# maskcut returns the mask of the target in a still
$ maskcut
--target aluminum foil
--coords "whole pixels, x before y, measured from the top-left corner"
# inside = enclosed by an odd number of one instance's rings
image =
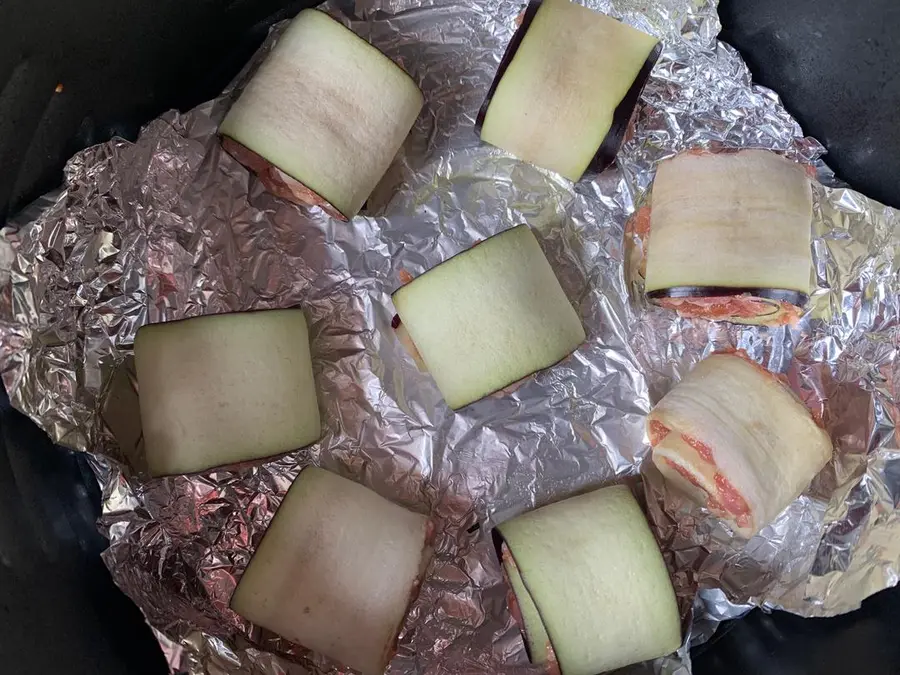
[[[156,631],[172,669],[195,673],[334,673],[338,667],[250,625],[228,609],[229,597],[291,481],[303,465],[318,464],[352,477],[394,500],[434,514],[440,528],[436,557],[405,623],[390,674],[534,673],[506,606],[506,592],[487,532],[493,523],[587,487],[627,479],[642,493],[674,578],[685,619],[686,643],[676,655],[626,671],[689,674],[688,646],[709,638],[718,623],[760,605],[808,616],[850,612],[868,595],[896,583],[900,564],[900,451],[898,447],[900,215],[847,188],[816,186],[814,252],[817,289],[800,327],[769,329],[684,320],[643,303],[627,221],[646,196],[657,161],[685,148],[768,147],[817,166],[822,181],[835,186],[818,143],[806,137],[772,92],[754,85],[736,50],[716,40],[719,28],[714,0],[590,0],[588,4],[663,38],[666,46],[643,96],[633,131],[613,169],[577,186],[480,143],[472,124],[522,7],[513,0],[361,0],[325,8],[408,69],[425,93],[426,106],[398,159],[369,202],[366,216],[345,224],[274,198],[220,147],[215,132],[234,91],[185,114],[169,113],[147,125],[135,143],[116,140],[76,154],[66,169],[65,187],[13,221],[0,238],[0,367],[12,401],[61,443],[89,452],[103,492],[102,527],[112,542],[104,557],[117,583],[134,599]],[[131,352],[135,330],[145,323],[210,313],[296,305],[308,311],[326,434],[320,443],[271,462],[191,476],[143,481],[104,423],[101,411],[114,374]],[[810,405],[819,409],[835,442],[835,457],[804,495],[749,543],[735,542],[719,522],[665,491],[649,462],[644,422],[651,405],[701,357],[726,345],[742,348],[773,370],[785,372]],[[532,224],[564,288],[583,317],[589,340],[568,360],[529,379],[511,395],[492,397],[450,413],[429,376],[419,373],[392,333],[390,296],[403,271],[418,274],[476,242],[521,222]],[[258,59],[235,82],[239,90]]]

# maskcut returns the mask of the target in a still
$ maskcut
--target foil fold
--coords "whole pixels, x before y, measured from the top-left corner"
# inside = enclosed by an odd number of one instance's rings
[[[519,632],[507,611],[505,587],[487,530],[495,523],[582,489],[624,479],[641,493],[673,576],[685,623],[685,643],[676,655],[625,671],[689,675],[689,647],[708,639],[719,623],[758,606],[820,617],[854,610],[865,597],[897,583],[900,570],[900,450],[896,433],[900,387],[900,214],[838,184],[822,160],[823,147],[805,135],[772,91],[754,85],[737,51],[715,39],[720,29],[714,0],[588,0],[588,4],[660,37],[666,44],[646,88],[632,129],[615,165],[591,181],[573,184],[480,143],[473,122],[524,4],[507,0],[363,0],[330,3],[324,8],[403,66],[421,86],[427,103],[403,149],[361,216],[346,224],[277,199],[225,152],[214,134],[231,101],[279,31],[223,96],[186,113],[169,112],[146,126],[135,143],[117,140],[78,153],[66,167],[65,186],[19,215],[0,236],[0,369],[11,400],[60,443],[89,452],[105,501],[100,525],[112,542],[104,557],[117,583],[137,602],[155,631],[172,669],[192,673],[337,673],[340,667],[247,623],[227,608],[231,593],[293,478],[304,465],[317,464],[356,479],[396,502],[432,512],[438,526],[437,553],[404,626],[390,674],[532,673]],[[103,419],[112,384],[132,351],[135,331],[141,324],[211,313],[298,305],[307,310],[325,432],[322,442],[272,461],[185,477],[146,480],[135,467],[135,448],[123,448]],[[814,246],[816,289],[800,327],[768,329],[686,320],[644,302],[627,220],[646,199],[658,160],[697,146],[709,149],[769,148],[816,167]],[[726,346],[741,348],[773,370],[786,373],[808,404],[821,413],[835,444],[835,457],[800,498],[748,543],[734,542],[723,524],[665,490],[649,461],[644,422],[649,409],[698,359]],[[529,379],[511,395],[490,397],[454,414],[446,408],[432,380],[418,371],[391,331],[391,296],[404,272],[418,274],[479,240],[522,222],[531,224],[588,332],[588,341],[564,362]]]

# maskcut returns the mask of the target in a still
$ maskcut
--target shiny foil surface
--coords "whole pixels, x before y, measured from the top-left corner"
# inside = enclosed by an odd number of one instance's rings
[[[112,542],[104,557],[116,581],[144,612],[174,669],[191,673],[302,674],[341,672],[336,665],[250,625],[228,609],[230,595],[293,478],[304,465],[318,464],[366,484],[388,498],[434,515],[438,526],[437,553],[402,631],[390,674],[522,674],[542,672],[528,665],[522,638],[507,609],[505,588],[488,533],[495,523],[587,487],[626,480],[642,495],[674,577],[687,631],[680,653],[624,671],[689,674],[688,646],[709,638],[718,623],[760,605],[814,617],[850,611],[872,593],[897,583],[900,567],[900,452],[898,448],[900,215],[834,182],[817,142],[806,137],[772,92],[754,85],[738,53],[716,39],[720,26],[712,0],[592,0],[587,4],[661,37],[665,43],[616,166],[576,185],[480,143],[473,122],[524,3],[508,0],[360,0],[324,8],[405,67],[425,93],[426,105],[406,144],[361,216],[346,224],[271,196],[220,145],[215,130],[259,56],[224,96],[185,114],[171,112],[148,124],[135,143],[117,140],[82,151],[69,162],[64,189],[35,204],[7,227],[0,242],[0,365],[12,401],[59,442],[89,452],[104,496],[101,526]],[[190,476],[148,480],[140,475],[140,456],[118,444],[101,415],[117,370],[130,354],[141,324],[212,313],[298,305],[307,310],[325,433],[320,443],[275,460]],[[828,187],[815,185],[814,261],[817,288],[800,326],[768,329],[680,319],[643,301],[637,268],[640,252],[626,224],[646,198],[658,160],[697,145],[708,149],[766,147],[815,166]],[[784,372],[813,409],[821,413],[835,444],[834,458],[799,499],[749,542],[735,541],[720,522],[666,491],[650,463],[644,418],[651,407],[698,359],[722,347],[740,347],[773,371]],[[391,331],[391,299],[403,271],[416,275],[480,240],[522,222],[534,227],[563,287],[583,318],[589,340],[564,362],[529,378],[511,394],[491,396],[454,413],[445,406],[431,377],[418,371]]]

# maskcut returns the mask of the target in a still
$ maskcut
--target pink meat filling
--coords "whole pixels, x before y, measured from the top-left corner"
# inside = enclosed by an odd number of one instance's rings
[[[749,319],[772,315],[772,319],[766,323],[772,325],[796,325],[799,321],[800,316],[798,308],[784,301],[779,301],[779,311],[774,314],[771,303],[750,296],[737,295],[729,296],[678,298],[661,298],[654,300],[657,305],[674,311],[686,318],[701,318],[711,320],[726,320],[730,318]]]
[[[751,509],[739,490],[718,470],[715,474],[716,495],[711,495],[700,482],[696,475],[687,468],[669,459],[665,459],[666,463],[687,481],[707,494],[707,508],[715,512],[726,513],[733,517],[738,526],[745,527],[750,524]],[[701,441],[685,434],[681,434],[681,438],[689,445],[696,450],[704,461],[713,466],[717,466],[713,456],[713,450]],[[657,445],[672,431],[658,420],[653,420],[650,424],[649,433],[652,447]]]

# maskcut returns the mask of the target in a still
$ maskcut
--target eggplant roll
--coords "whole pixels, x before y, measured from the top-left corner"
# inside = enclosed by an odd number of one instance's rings
[[[392,297],[404,331],[403,340],[412,354],[418,353],[451,409],[460,408],[563,359],[584,341],[585,333],[579,317],[568,300],[531,229],[525,224],[496,235],[440,264],[397,290]]]
[[[760,149],[715,154],[687,152],[660,163],[652,190],[645,290],[651,301],[686,316],[751,324],[778,325],[795,322],[809,295],[812,269],[811,244],[812,200],[810,182],[803,167],[774,153]]]
[[[659,53],[658,42],[655,38],[603,14],[567,0],[544,0],[531,3],[505,54],[477,120],[483,140],[535,165],[557,172],[573,181],[579,180],[588,168],[599,171],[614,159],[641,92]]]
[[[648,419],[648,430],[652,447],[652,461],[668,482],[719,517],[729,522],[738,534],[748,538],[770,522],[804,490],[832,456],[832,446],[829,436],[813,419],[807,408],[779,378],[740,353],[719,353],[704,359],[654,407]]]
[[[387,170],[409,132],[423,105],[423,97],[414,80],[380,51],[323,12],[311,9],[298,13],[232,107],[220,127],[225,149],[259,175],[268,190],[298,203],[321,206],[332,215],[347,218],[355,216]]]
[[[155,476],[197,472],[219,466],[276,455],[316,442],[322,433],[312,365],[307,324],[301,309],[286,309],[204,316],[140,327],[135,340],[135,362],[147,469]]]
[[[432,556],[430,519],[388,501],[364,486],[321,469],[312,467],[304,469],[293,483],[232,596],[231,609],[252,622],[367,675],[382,675],[394,653],[397,637],[409,605],[417,595],[422,575]]]
[[[681,644],[680,616],[668,572],[653,535],[636,500],[627,487],[619,485],[603,488],[558,502],[514,518],[498,527],[502,565],[511,590],[511,611],[524,631],[532,662],[557,666],[562,675],[591,675],[669,654]]]

